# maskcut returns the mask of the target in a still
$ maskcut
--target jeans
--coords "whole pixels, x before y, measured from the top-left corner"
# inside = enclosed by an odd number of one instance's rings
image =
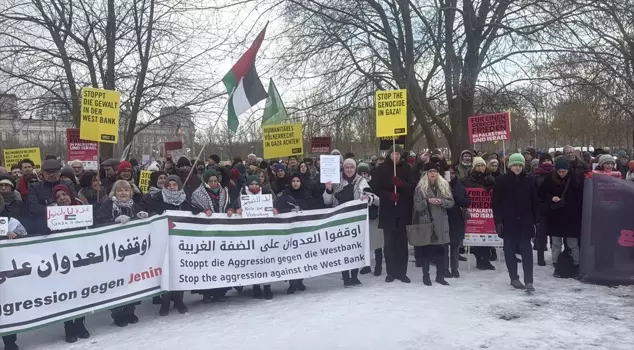
[[[518,269],[518,265],[515,254],[517,248],[522,256],[522,265],[524,273],[524,284],[533,283],[533,252],[531,242],[531,237],[523,235],[514,235],[510,233],[504,235],[504,252],[506,265],[509,272],[509,276],[511,280],[519,280]]]
[[[573,259],[574,265],[579,265],[580,255],[579,238],[565,238],[567,244],[571,251],[571,255]],[[552,255],[553,263],[557,263],[557,258],[558,260],[559,255],[563,250],[564,243],[563,242],[564,238],[560,237],[553,236],[551,237],[552,247]]]
[[[386,270],[387,274],[397,277],[405,276],[407,272],[408,258],[409,252],[407,236],[405,228],[395,229],[397,230],[384,230],[384,245],[383,252],[386,264]]]

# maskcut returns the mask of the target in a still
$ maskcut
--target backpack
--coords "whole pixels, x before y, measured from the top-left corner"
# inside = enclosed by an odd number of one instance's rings
[[[555,268],[555,272],[559,274],[563,278],[573,278],[575,275],[575,268],[573,259],[569,249],[565,249],[558,257],[557,264]]]

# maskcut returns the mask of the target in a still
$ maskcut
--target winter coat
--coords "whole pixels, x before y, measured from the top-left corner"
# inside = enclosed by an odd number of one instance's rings
[[[373,193],[369,195],[371,196],[369,208],[368,206],[369,214],[369,221],[370,243],[370,249],[373,250],[384,247],[384,239],[383,230],[379,228],[379,216],[380,200],[378,196]],[[376,181],[374,177],[370,177],[368,182],[371,189],[376,188]]]
[[[454,206],[448,209],[447,212],[449,223],[451,244],[456,245],[460,243],[460,241],[464,239],[465,235],[465,222],[462,209],[467,209],[471,204],[471,200],[466,189],[462,184],[459,179],[456,178],[450,182],[454,202]]]
[[[109,194],[111,191],[114,184],[117,180],[116,176],[111,176],[113,177],[105,177],[101,180],[102,186],[107,194]]]
[[[272,193],[278,195],[282,193],[290,183],[290,179],[288,175],[286,175],[282,178],[280,178],[276,176],[272,179],[274,179],[271,183],[271,187]]]
[[[538,190],[538,195],[542,203],[545,210],[545,233],[551,236],[571,238],[580,238],[581,234],[583,195],[583,180],[580,181],[572,172],[569,172],[565,179],[561,179],[554,170],[544,180]],[[561,207],[553,206],[552,198],[556,196],[562,198],[562,194],[565,204]],[[567,183],[569,183],[565,196],[563,193]]]
[[[190,211],[191,209],[188,201],[186,200],[177,206],[164,202],[161,190],[152,194],[149,194],[149,198],[145,196],[143,201],[139,206],[139,210],[147,212],[149,216],[158,215],[162,214],[167,210],[186,211]]]
[[[286,188],[276,202],[274,207],[281,213],[288,213],[297,210],[311,210],[316,208],[316,200],[308,189],[305,188],[302,182],[302,186],[296,190],[290,187]]]
[[[456,170],[456,176],[462,181],[464,181],[469,175],[472,169],[472,165],[471,164],[467,165],[461,163],[457,165]]]
[[[389,156],[383,163],[378,166],[376,172],[372,178],[376,181],[376,185],[373,189],[373,193],[379,196],[381,204],[379,208],[379,223],[378,227],[384,230],[404,230],[406,225],[409,225],[412,221],[412,214],[414,190],[416,185],[411,168],[404,159],[401,159],[396,166],[397,177],[403,182],[402,187],[396,190],[400,197],[396,204],[389,199],[391,193],[394,193],[394,186],[392,180],[394,173],[394,163]]]
[[[141,211],[139,206],[136,202],[131,208],[122,208],[120,212],[113,213],[113,204],[112,199],[107,199],[101,206],[96,216],[96,220],[98,225],[110,224],[114,223],[116,218],[119,216],[124,215],[128,216],[131,220],[135,219],[139,211]]]
[[[503,225],[503,235],[511,235],[533,237],[535,234],[535,224],[537,224],[539,219],[539,211],[537,193],[533,178],[522,172],[519,176],[510,171],[504,175],[496,179],[492,196],[492,207],[494,219],[496,225]]]
[[[42,181],[29,184],[28,197],[28,207],[31,218],[31,228],[33,232],[29,232],[30,235],[47,234],[49,231],[47,227],[46,213],[47,213],[46,207],[56,202],[52,195],[52,191],[53,187],[59,184],[65,184],[71,187],[71,182],[66,180],[59,180],[54,182],[50,182]],[[76,197],[75,192],[72,197]]]
[[[314,203],[314,209],[317,209],[323,207],[322,193],[324,192],[325,188],[319,183],[319,179],[316,180],[312,178],[309,172],[305,174],[300,174],[302,177],[303,186],[310,192],[312,198],[316,199],[316,203]]]
[[[325,205],[329,207],[336,207],[340,204],[342,204],[351,200],[356,200],[360,199],[364,192],[371,192],[371,189],[368,183],[364,178],[357,174],[356,174],[353,180],[349,182],[342,177],[339,184],[333,185],[333,190],[329,193],[326,189],[323,193],[323,200]],[[352,191],[348,191],[349,185],[352,186]]]
[[[428,198],[440,198],[440,193],[435,194],[430,186],[425,194],[422,193],[422,188],[419,184],[415,189],[413,204],[414,209],[412,225],[432,223],[433,217],[433,224],[425,226],[428,229],[423,229],[423,242],[419,246],[436,245],[441,245],[450,243],[450,227],[447,210],[455,205],[453,198],[441,198],[442,202],[440,205],[432,205],[428,203]],[[437,237],[436,241],[432,239],[434,233]],[[421,228],[424,226],[418,226]]]
[[[463,182],[464,186],[467,188],[484,188],[489,192],[494,186],[496,179],[492,176],[488,174],[484,173],[476,172],[472,172]]]

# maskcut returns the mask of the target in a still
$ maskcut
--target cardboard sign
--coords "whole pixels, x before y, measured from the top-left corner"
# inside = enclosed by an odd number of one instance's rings
[[[332,138],[330,137],[312,137],[310,141],[311,145],[311,153],[330,153],[332,146]]]
[[[274,217],[273,208],[272,194],[261,194],[259,195],[241,195],[240,200],[241,200],[242,218],[255,218]]]
[[[70,229],[75,228],[81,228],[93,226],[93,205],[77,205],[75,206],[53,206],[47,207],[47,225],[49,229],[53,231]]]
[[[93,141],[80,140],[80,129],[76,128],[67,128],[66,131],[67,156],[68,162],[71,162],[77,160],[81,161],[85,169],[90,170],[98,170],[98,143]]]
[[[41,168],[41,157],[40,148],[22,148],[18,149],[4,149],[4,163],[6,168],[9,169],[14,165],[17,165],[20,161],[28,158],[34,162],[36,170],[37,169]]]
[[[470,143],[477,143],[504,140],[509,140],[511,132],[510,119],[510,112],[502,112],[504,113],[488,114],[490,115],[473,116],[468,118],[468,123]]]
[[[82,88],[80,135],[80,139],[115,144],[118,142],[119,125],[120,100],[120,93],[117,91],[92,88]]]
[[[152,173],[152,172],[147,170],[143,170],[140,172],[139,183],[139,188],[144,194],[148,192],[149,191],[150,177]]]
[[[376,137],[388,137],[406,135],[408,130],[407,115],[407,89],[384,91],[375,91],[375,98],[376,124]]]
[[[165,158],[171,157],[172,159],[176,160],[173,155],[173,151],[183,150],[183,142],[181,141],[166,141],[168,142],[164,142],[164,145],[163,150],[164,150],[163,154]]]
[[[8,217],[0,217],[0,236],[7,236],[9,228],[9,223],[8,225],[9,219]]]
[[[334,184],[340,183],[341,175],[341,157],[338,155],[320,155],[320,183],[324,183],[331,182]]]
[[[271,159],[292,156],[298,156],[303,154],[303,142],[302,123],[294,123],[290,124],[263,125],[263,141],[264,159]]]

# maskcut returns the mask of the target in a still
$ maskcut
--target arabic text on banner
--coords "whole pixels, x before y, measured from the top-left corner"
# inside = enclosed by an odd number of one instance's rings
[[[47,227],[52,231],[56,231],[77,228],[85,228],[93,226],[93,205],[76,205],[74,206],[51,206],[47,207]]]
[[[305,278],[362,267],[370,264],[370,255],[367,219],[367,204],[360,201],[352,201],[335,208],[301,213],[282,214],[273,218],[254,220],[219,220],[211,218],[174,217],[169,213],[173,228],[170,232],[169,244],[170,268],[168,285],[163,284],[164,288],[172,290],[194,290],[256,284]]]
[[[240,198],[242,212],[242,216],[246,218],[252,218],[273,217],[273,202],[271,194],[262,194],[258,195],[241,195]]]
[[[50,323],[81,316],[94,311],[104,310],[152,296],[160,292],[160,283],[166,253],[168,224],[166,217],[162,216],[133,222],[129,224],[28,238],[0,241],[0,334],[9,334]]]

